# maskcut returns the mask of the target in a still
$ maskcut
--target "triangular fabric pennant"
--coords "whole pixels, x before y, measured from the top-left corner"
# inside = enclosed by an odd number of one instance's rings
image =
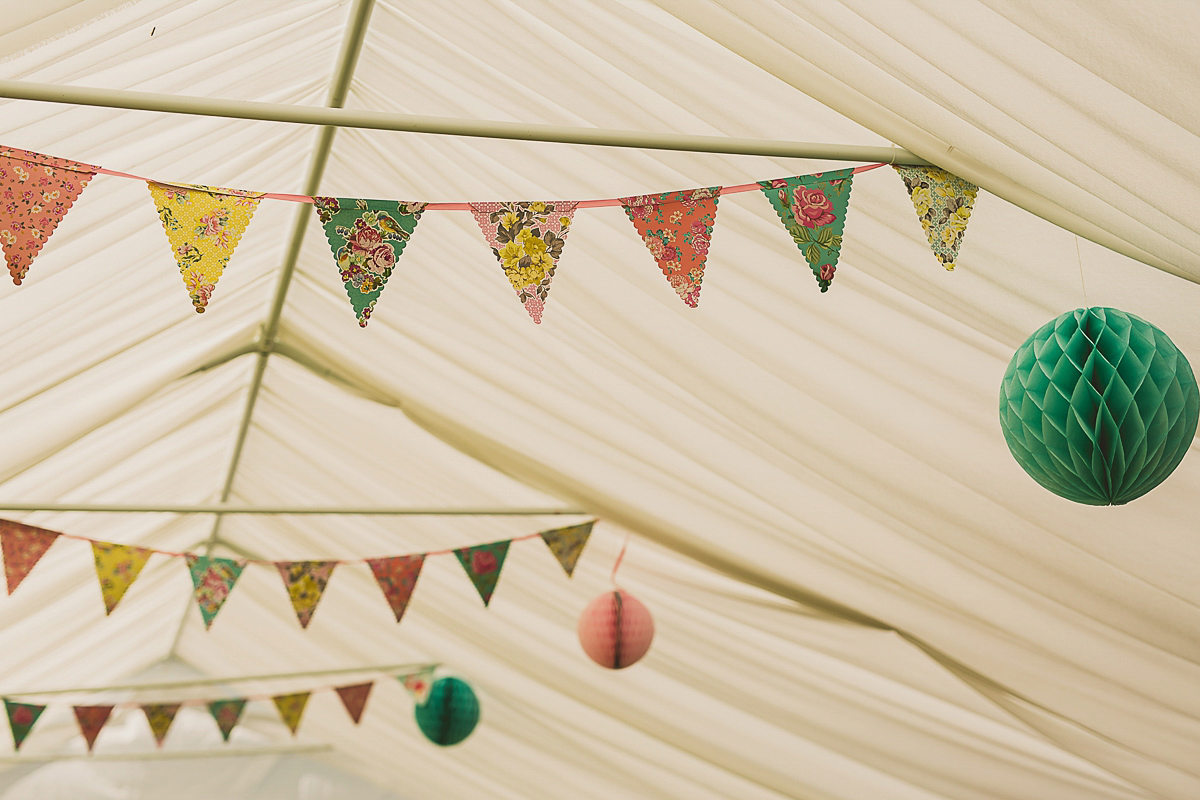
[[[707,257],[715,224],[721,187],[709,187],[697,189],[620,198],[619,201],[671,286],[688,307],[697,307]]]
[[[577,203],[564,201],[547,202],[537,201],[469,203],[471,210],[485,238],[525,308],[535,323],[540,323],[549,288],[571,224]]]
[[[587,542],[595,522],[592,521],[578,525],[546,531],[540,534],[569,577],[573,576],[573,570]]]
[[[172,704],[143,704],[141,707],[145,715],[156,741],[160,748],[181,705],[179,702]]]
[[[277,696],[272,699],[278,710],[283,721],[294,736],[297,732],[301,717],[310,696],[310,692],[299,693]]]
[[[92,546],[97,574],[106,608],[106,614],[111,614],[126,592],[137,577],[154,551],[146,548],[93,541]]]
[[[95,173],[98,168],[90,165],[13,148],[0,147],[0,240],[14,284],[21,285],[31,263]]]
[[[937,167],[892,165],[904,182],[934,255],[947,270],[953,270],[978,191],[978,186]]]
[[[397,622],[400,622],[410,599],[424,562],[424,555],[419,554],[384,558],[367,559],[367,563],[371,569],[386,599],[393,611]]]
[[[204,311],[229,260],[257,207],[263,193],[189,184],[170,185],[148,182],[148,186],[187,289],[197,312]]]
[[[210,713],[216,722],[222,735],[224,741],[228,742],[231,732],[240,720],[247,701],[243,697],[233,699],[210,701],[208,707]]]
[[[364,711],[367,700],[373,687],[373,681],[362,684],[340,687],[336,687],[336,691],[347,711],[354,723],[358,724]]]
[[[425,705],[429,698],[433,682],[434,668],[430,667],[417,672],[399,676],[398,679],[410,694],[417,705]]]
[[[0,520],[0,549],[3,555],[7,592],[11,595],[57,538],[59,533],[7,520]]]
[[[23,742],[46,707],[41,705],[18,703],[5,698],[4,703],[14,743],[14,749],[19,751]]]
[[[307,627],[318,604],[334,569],[338,565],[338,561],[299,561],[295,562],[275,562],[286,588],[297,617],[303,628]]]
[[[246,562],[231,559],[202,556],[187,553],[186,560],[194,587],[194,597],[201,613],[206,629],[210,628],[212,622],[244,569]]]
[[[115,706],[109,705],[101,706],[74,706],[73,710],[82,734],[87,744],[87,751],[91,752],[97,736],[108,720]]]
[[[362,328],[366,327],[375,305],[406,244],[411,237],[425,208],[425,203],[326,197],[313,197],[314,204],[334,256],[352,306]]]
[[[479,593],[486,607],[489,603],[498,582],[511,540],[503,541],[456,549],[454,553],[465,570]]]
[[[841,247],[854,170],[848,168],[840,171],[762,181],[758,184],[808,263],[822,292],[827,291],[834,276]]]

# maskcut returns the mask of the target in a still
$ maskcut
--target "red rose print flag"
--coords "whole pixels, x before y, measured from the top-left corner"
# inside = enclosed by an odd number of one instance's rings
[[[670,285],[689,307],[697,307],[707,257],[715,224],[720,186],[667,193],[619,198],[624,210],[654,257]]]
[[[807,261],[814,274],[822,292],[827,291],[834,276],[842,242],[844,225],[853,178],[853,168],[838,171],[758,182],[760,187]]]
[[[366,560],[395,616],[397,622],[401,621],[423,565],[424,554],[368,559]]]
[[[7,591],[11,595],[52,544],[56,541],[59,533],[11,521],[0,520],[0,550],[3,554]]]
[[[457,549],[454,553],[465,570],[479,593],[486,608],[496,587],[511,540],[507,540],[477,546]]]
[[[194,597],[201,613],[206,629],[210,628],[215,617],[227,598],[245,566],[245,562],[230,559],[186,554],[186,561],[194,587]]]
[[[23,742],[46,707],[41,705],[18,703],[5,698],[4,703],[9,722],[14,744],[14,749],[19,751]]]

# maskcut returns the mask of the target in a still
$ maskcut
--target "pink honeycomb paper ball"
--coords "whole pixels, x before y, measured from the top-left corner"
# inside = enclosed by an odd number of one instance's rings
[[[639,601],[624,590],[615,590],[596,597],[584,610],[578,623],[578,635],[583,649],[591,659],[605,668],[619,669],[629,666],[643,657],[650,647],[654,633],[654,623],[649,610]]]

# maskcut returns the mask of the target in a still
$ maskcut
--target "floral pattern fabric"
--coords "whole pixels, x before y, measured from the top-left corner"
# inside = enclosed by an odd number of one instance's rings
[[[3,555],[5,574],[8,594],[12,594],[48,549],[58,539],[59,533],[11,521],[0,520],[0,549]]]
[[[573,576],[573,571],[580,556],[588,540],[595,521],[578,525],[542,532],[541,537],[555,556],[569,577]]]
[[[535,323],[540,323],[551,282],[578,203],[561,201],[555,202],[523,201],[498,203],[471,203],[470,208],[483,234],[523,305]]]
[[[21,285],[33,260],[98,169],[90,165],[13,148],[0,147],[0,240],[14,284]]]
[[[303,628],[307,627],[318,604],[334,569],[337,565],[338,561],[300,561],[296,562],[275,562],[279,571],[298,619]]]
[[[158,747],[161,747],[180,707],[180,702],[170,704],[145,704],[141,706],[156,741]]]
[[[834,172],[762,181],[758,184],[808,263],[822,292],[827,291],[834,277],[842,243],[845,220],[853,178],[853,168]]]
[[[146,548],[101,542],[92,542],[96,570],[106,608],[106,614],[111,614],[126,592],[135,580],[154,551]]]
[[[433,681],[434,670],[430,667],[419,672],[398,676],[398,679],[409,692],[417,705],[425,705],[429,698]]]
[[[426,203],[326,197],[314,197],[314,204],[331,248],[351,303],[361,327],[366,327],[376,303],[404,248],[414,232]]]
[[[240,720],[247,701],[243,698],[213,701],[208,704],[208,708],[219,728],[224,741],[228,742],[231,732]]]
[[[946,270],[953,270],[978,191],[977,186],[940,168],[934,167],[893,165],[904,182],[933,253]]]
[[[479,593],[486,607],[489,603],[498,582],[500,574],[511,540],[504,541],[457,549],[453,551]]]
[[[34,725],[47,706],[41,705],[18,703],[5,698],[4,703],[14,744],[14,749],[18,751]]]
[[[620,198],[620,203],[674,290],[689,307],[697,307],[706,261],[710,248],[720,194],[720,186],[689,190]]]
[[[400,622],[410,599],[424,562],[424,555],[412,555],[371,559],[366,560],[395,616],[397,622]]]
[[[188,184],[172,185],[149,182],[148,186],[181,273],[186,288],[198,313],[204,311],[235,248],[254,214],[263,193]]]
[[[334,688],[351,718],[356,725],[360,722],[368,698],[373,687],[373,682],[361,684]]]
[[[296,733],[303,713],[310,696],[310,691],[298,693],[272,697],[272,699],[279,712],[282,719],[294,736]]]
[[[108,720],[114,707],[110,705],[103,706],[74,706],[73,710],[82,734],[86,741],[88,753],[92,751],[97,736]]]
[[[186,561],[194,587],[194,597],[201,613],[206,629],[210,628],[213,621],[245,567],[246,562],[231,559],[210,557],[187,554]]]

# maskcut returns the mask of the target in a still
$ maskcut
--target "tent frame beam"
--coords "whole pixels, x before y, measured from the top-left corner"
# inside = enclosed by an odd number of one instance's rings
[[[589,515],[590,512],[569,508],[494,506],[464,507],[408,506],[363,507],[321,506],[255,506],[220,504],[185,504],[175,505],[36,503],[0,503],[0,511],[52,512],[57,513],[125,513],[174,514],[259,515],[423,516],[542,516]]]

